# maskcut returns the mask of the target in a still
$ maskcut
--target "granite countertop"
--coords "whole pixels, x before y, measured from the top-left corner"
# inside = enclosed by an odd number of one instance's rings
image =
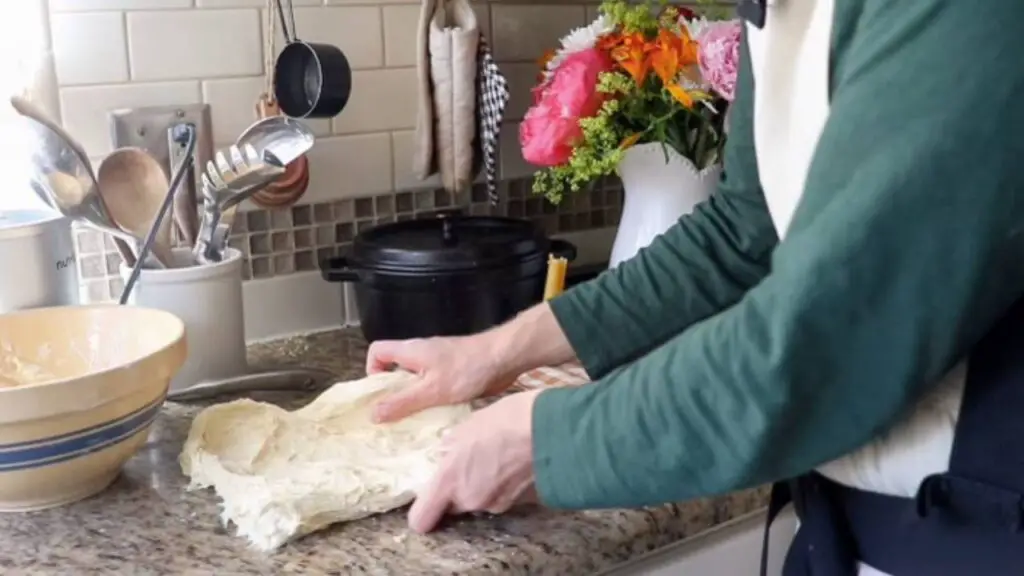
[[[624,510],[572,513],[532,508],[501,516],[475,516],[447,521],[438,532],[422,536],[408,531],[403,510],[334,527],[306,537],[268,555],[254,550],[220,522],[218,500],[212,490],[187,492],[177,458],[192,418],[203,406],[169,403],[154,425],[149,442],[127,465],[121,476],[102,494],[69,506],[39,512],[0,514],[0,573],[9,576],[20,574],[368,574],[381,575],[548,574],[559,575],[592,574],[763,507],[767,498],[763,488],[717,498],[639,510]],[[341,330],[252,346],[249,359],[254,366],[315,365],[335,371],[342,379],[355,379],[363,373],[365,345],[355,331]],[[293,394],[267,393],[257,398],[296,407],[310,399]]]

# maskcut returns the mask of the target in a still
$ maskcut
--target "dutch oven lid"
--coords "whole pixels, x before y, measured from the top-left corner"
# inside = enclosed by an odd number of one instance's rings
[[[444,213],[437,218],[407,221],[379,226],[359,234],[354,240],[350,261],[360,267],[397,272],[414,272],[467,271],[501,266],[543,253],[548,249],[548,241],[531,222],[523,220],[496,217],[464,216],[457,213]]]

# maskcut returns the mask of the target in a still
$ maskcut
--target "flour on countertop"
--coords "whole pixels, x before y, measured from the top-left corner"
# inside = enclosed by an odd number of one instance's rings
[[[402,372],[376,374],[357,381],[336,383],[305,408],[290,412],[274,405],[245,399],[208,407],[196,416],[179,459],[183,472],[191,478],[189,489],[212,487],[223,501],[223,520],[236,524],[239,535],[247,538],[255,547],[268,552],[295,538],[339,522],[351,521],[398,508],[412,501],[417,490],[426,484],[437,467],[443,433],[470,414],[469,404],[428,409],[394,424],[380,425],[372,424],[371,413],[374,403],[388,393],[414,383],[417,376]]]

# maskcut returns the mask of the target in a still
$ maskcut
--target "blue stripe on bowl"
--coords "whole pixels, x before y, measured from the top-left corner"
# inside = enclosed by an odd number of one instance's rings
[[[125,420],[130,419],[148,409],[155,404],[159,406],[165,401],[162,395],[151,404],[146,405],[139,409],[113,420],[97,424],[81,429],[49,437],[33,440],[10,443],[0,444],[0,453],[27,447],[52,444],[57,441],[80,436],[117,424]]]
[[[0,453],[0,473],[50,465],[65,461],[99,451],[129,438],[151,424],[158,414],[163,403],[163,396],[154,402],[132,413],[113,421],[89,428],[85,430],[31,442],[31,446],[12,450],[8,444]]]

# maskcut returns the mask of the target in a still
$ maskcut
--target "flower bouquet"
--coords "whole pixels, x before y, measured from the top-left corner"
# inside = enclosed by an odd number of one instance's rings
[[[738,65],[741,24],[738,20],[716,20],[683,7],[667,6],[657,9],[649,4],[630,4],[622,0],[608,0],[600,7],[600,16],[588,26],[574,31],[564,38],[559,49],[546,54],[532,104],[520,126],[520,141],[525,160],[544,169],[535,175],[533,190],[557,204],[568,190],[575,192],[597,178],[612,174],[631,147],[648,143],[660,144],[667,164],[670,149],[692,162],[697,171],[719,164],[725,137],[725,116],[728,103],[733,99]]]

